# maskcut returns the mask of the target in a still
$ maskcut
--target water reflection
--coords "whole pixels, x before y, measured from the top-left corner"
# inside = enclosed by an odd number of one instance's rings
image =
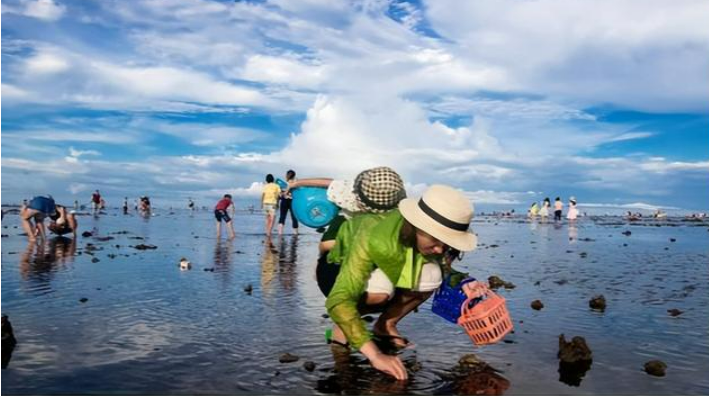
[[[492,370],[484,370],[486,371],[472,372],[465,376],[455,381],[454,388],[455,394],[462,395],[502,395],[510,387],[510,383],[508,380]]]
[[[293,290],[295,285],[296,271],[297,251],[298,235],[293,235],[288,238],[284,236],[281,236],[279,242],[278,256],[279,266],[279,280],[283,289],[288,291]]]
[[[271,283],[275,275],[276,271],[278,250],[275,245],[274,245],[270,236],[269,236],[263,241],[264,247],[261,259],[262,259],[261,272],[261,287],[264,297],[272,295],[273,289]]]
[[[37,281],[38,285],[47,287],[51,281],[52,273],[55,272],[57,267],[62,267],[73,262],[76,251],[76,241],[72,238],[58,236],[49,240],[47,244],[30,242],[27,246],[26,250],[21,254],[19,268],[21,276],[25,280],[32,280]]]
[[[575,244],[578,240],[578,229],[576,225],[574,220],[574,222],[569,222],[568,229],[569,243],[571,244]]]
[[[223,244],[221,239],[217,239],[216,241],[214,253],[214,268],[217,273],[221,274],[222,282],[224,287],[228,287],[231,279],[229,274],[232,262],[233,254],[233,245],[227,241]]]

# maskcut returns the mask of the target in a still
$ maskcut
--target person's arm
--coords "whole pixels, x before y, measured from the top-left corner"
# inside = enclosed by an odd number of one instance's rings
[[[72,230],[73,235],[74,239],[76,239],[78,230],[77,231],[78,225],[76,219],[75,214],[71,213],[69,213],[67,217],[68,224]]]
[[[300,179],[289,183],[288,187],[285,191],[287,192],[292,189],[300,187],[320,187],[327,188],[334,179],[328,178],[308,178],[306,179]]]
[[[264,207],[265,193],[266,192],[262,192],[261,203],[261,208],[263,211]]]

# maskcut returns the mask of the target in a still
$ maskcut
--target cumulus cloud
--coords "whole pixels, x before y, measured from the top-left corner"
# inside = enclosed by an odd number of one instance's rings
[[[53,0],[21,0],[19,4],[15,5],[11,5],[3,4],[3,13],[14,13],[50,22],[59,20],[64,14],[66,10],[66,7],[58,2]]]

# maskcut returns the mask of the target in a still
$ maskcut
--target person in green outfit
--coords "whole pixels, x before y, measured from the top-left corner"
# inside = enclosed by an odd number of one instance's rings
[[[341,263],[334,285],[327,295],[326,307],[336,326],[333,330],[333,341],[357,349],[367,357],[374,368],[393,376],[398,380],[407,379],[407,373],[399,357],[383,354],[375,342],[375,338],[401,341],[404,346],[409,342],[398,333],[397,323],[432,295],[441,284],[442,275],[440,266],[446,252],[450,250],[469,251],[476,247],[477,238],[468,228],[473,215],[473,205],[461,192],[450,187],[441,185],[433,185],[418,199],[407,198],[399,201],[398,209],[383,213],[361,214],[344,223],[338,232],[335,244],[327,256],[330,263]],[[371,333],[367,329],[361,315],[372,312],[382,312]]]

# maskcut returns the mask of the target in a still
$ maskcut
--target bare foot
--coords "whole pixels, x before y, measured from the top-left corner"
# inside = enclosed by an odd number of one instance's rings
[[[409,346],[410,344],[407,339],[400,334],[398,330],[394,324],[390,324],[384,323],[377,321],[373,327],[373,334],[385,337],[395,346],[399,348],[403,348]]]

